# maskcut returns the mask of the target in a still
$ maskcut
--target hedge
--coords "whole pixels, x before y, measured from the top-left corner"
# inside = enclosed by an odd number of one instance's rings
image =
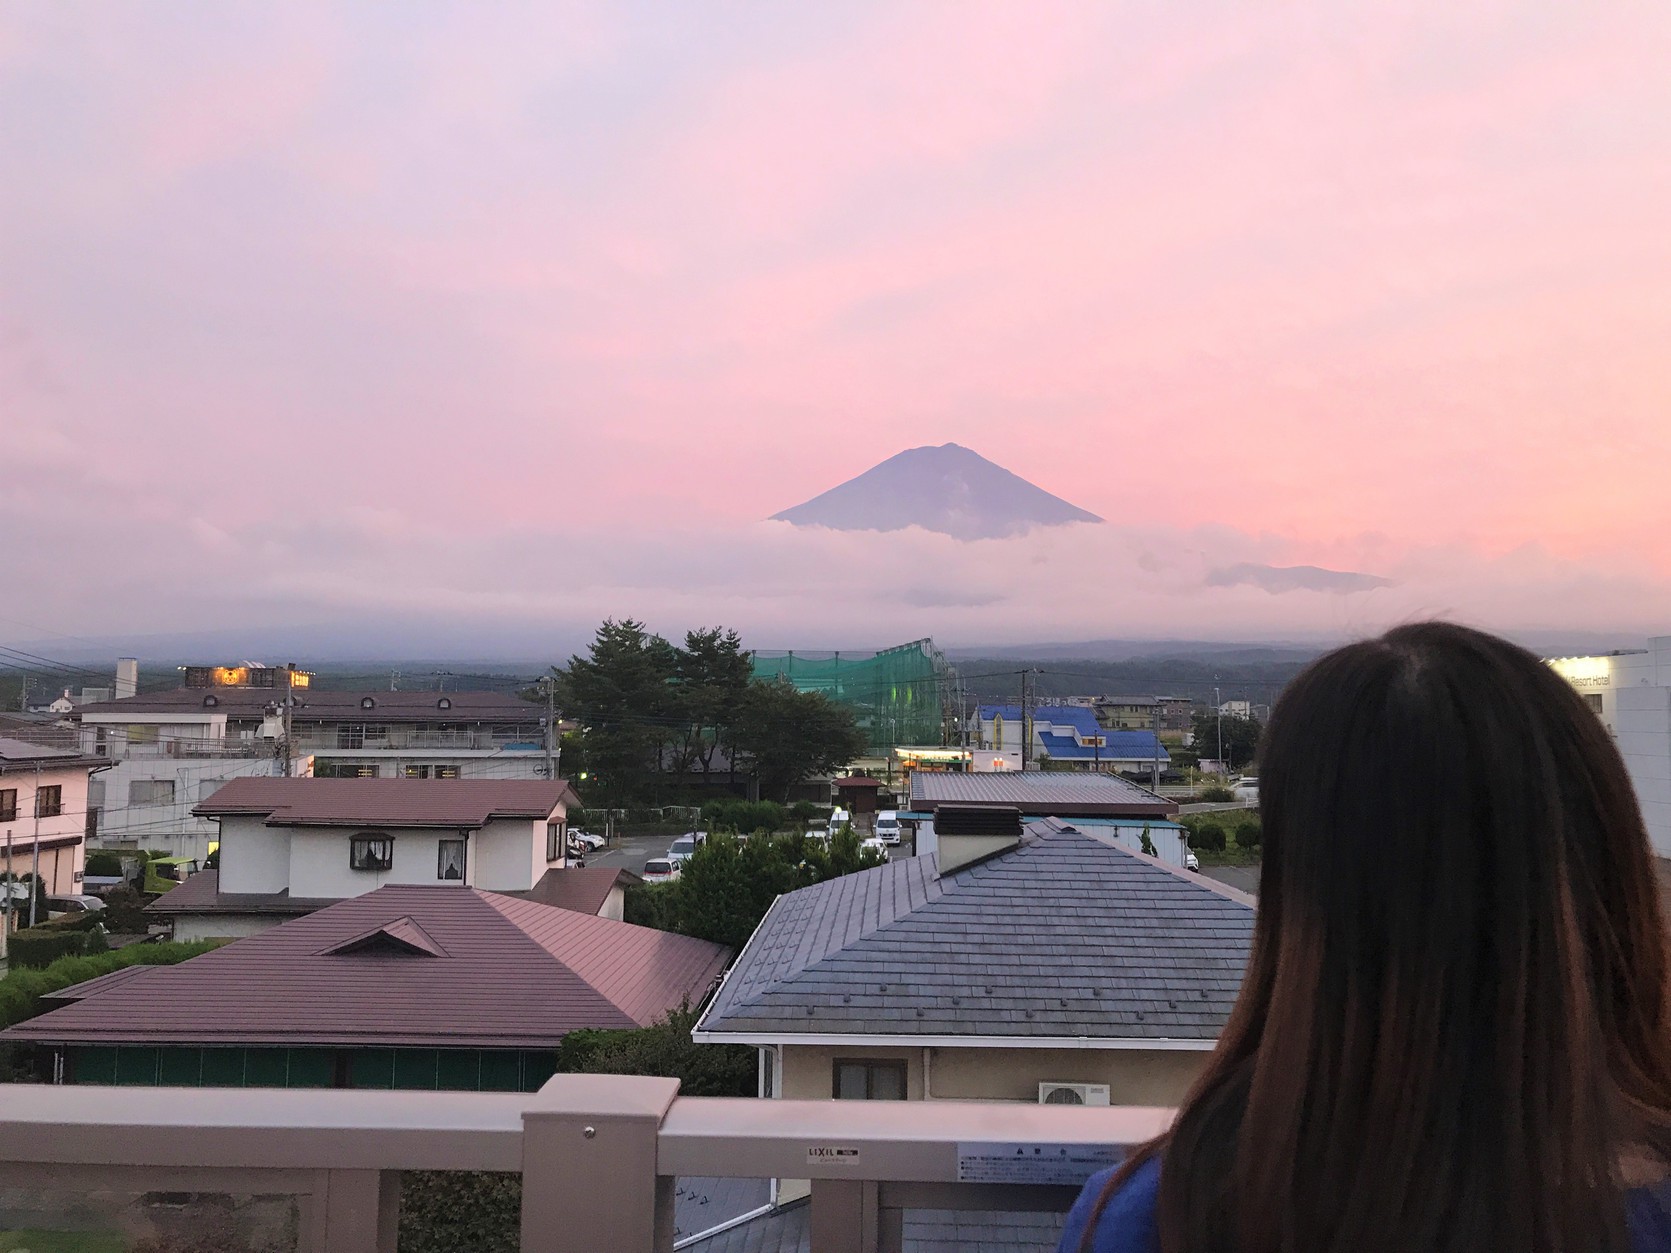
[[[1192,847],[1206,851],[1223,852],[1227,844],[1225,829],[1216,822],[1200,822],[1190,827],[1190,843]]]
[[[116,951],[92,956],[74,956],[61,958],[43,969],[15,969],[0,981],[0,1029],[15,1025],[51,1008],[40,1003],[43,996],[132,965],[172,965],[219,947],[220,941],[200,941],[193,943],[136,944]]]
[[[88,948],[89,932],[45,926],[17,931],[9,938],[8,957],[10,967],[18,969],[43,969],[58,959],[86,954]]]
[[[1250,821],[1244,821],[1235,828],[1235,842],[1240,848],[1251,850],[1259,847],[1262,839],[1262,828],[1260,822]]]

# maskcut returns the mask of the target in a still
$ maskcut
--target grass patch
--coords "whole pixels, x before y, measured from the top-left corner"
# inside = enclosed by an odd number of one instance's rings
[[[1230,841],[1224,850],[1192,849],[1198,857],[1203,867],[1218,866],[1247,867],[1261,864],[1261,848],[1245,849]]]
[[[105,1231],[80,1232],[23,1229],[0,1232],[0,1253],[124,1253],[125,1243],[120,1233]]]

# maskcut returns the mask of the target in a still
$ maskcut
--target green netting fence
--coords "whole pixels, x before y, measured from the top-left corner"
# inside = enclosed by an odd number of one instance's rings
[[[953,676],[944,658],[929,639],[873,652],[757,652],[752,656],[755,678],[785,678],[801,691],[816,691],[852,708],[874,752],[884,752],[901,745],[941,745],[950,706]]]

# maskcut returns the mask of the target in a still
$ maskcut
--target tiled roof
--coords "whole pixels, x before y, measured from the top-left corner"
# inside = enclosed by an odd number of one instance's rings
[[[1102,729],[1096,718],[1094,709],[1082,706],[1033,706],[1032,717],[1035,723],[1048,723],[1054,726],[1070,727],[1085,735],[1102,734]],[[984,705],[979,707],[979,719],[987,722],[996,716],[1008,722],[1020,723],[1022,716],[1020,705]]]
[[[596,915],[603,909],[612,890],[618,886],[625,888],[641,881],[638,876],[622,868],[596,865],[560,867],[548,870],[530,891],[509,893],[550,906]]]
[[[341,898],[294,898],[286,891],[271,893],[221,893],[218,886],[218,870],[204,870],[188,877],[184,882],[162,894],[146,908],[150,912],[165,916],[193,914],[258,914],[301,915],[334,905]]]
[[[676,1242],[696,1237],[770,1205],[771,1181],[767,1179],[740,1179],[701,1177],[680,1177],[675,1180],[674,1197],[674,1237]]]
[[[940,878],[932,855],[905,859],[786,894],[770,910],[702,1019],[699,1031],[757,1036],[862,1035],[1214,1040],[1236,999],[1252,936],[1253,903],[1240,893],[1160,865],[1055,819],[1031,824],[1018,848]]]
[[[1105,731],[1099,733],[1105,742],[1100,746],[1079,743],[1072,735],[1041,731],[1039,738],[1044,750],[1050,757],[1060,759],[1117,761],[1126,760],[1152,761],[1158,758],[1163,764],[1170,761],[1170,754],[1150,731]]]
[[[454,886],[388,886],[296,919],[178,965],[157,968],[11,1028],[11,1038],[73,1043],[362,1045],[499,1048],[553,1048],[570,1030],[647,1026],[684,1003],[699,1004],[727,962],[729,950],[709,942],[473,889]],[[392,925],[408,935],[418,928],[440,955],[377,945],[334,955],[329,950]]]
[[[193,814],[211,817],[234,814],[266,816],[267,825],[479,828],[492,818],[545,819],[560,802],[578,805],[578,799],[565,780],[489,779],[416,780],[400,778],[312,778],[246,777],[232,780],[194,808]]]
[[[544,714],[542,707],[509,694],[492,692],[358,691],[333,691],[308,688],[295,690],[292,720],[301,724],[342,721],[388,723],[426,722],[445,723],[496,722],[537,722]],[[168,690],[82,705],[75,712],[75,716],[123,714],[212,713],[242,718],[255,718],[284,697],[283,689],[218,687]],[[368,697],[373,703],[369,710],[362,705]]]
[[[71,746],[56,747],[9,737],[0,737],[0,770],[63,768],[84,765],[88,766],[109,764],[100,759],[83,755],[78,748]]]
[[[1058,774],[1041,771],[1001,771],[968,773],[916,772],[911,777],[911,810],[931,810],[939,803],[1008,805],[1020,808],[1024,814],[1040,816],[1049,815],[1165,816],[1177,812],[1177,804],[1128,781],[1111,776],[1091,774]]]

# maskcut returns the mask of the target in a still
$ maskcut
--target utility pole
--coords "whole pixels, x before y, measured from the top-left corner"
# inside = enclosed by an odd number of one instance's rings
[[[33,845],[32,856],[32,879],[30,895],[29,924],[32,929],[36,925],[37,904],[40,898],[39,871],[41,798],[40,793],[40,768],[37,764],[35,768]]]
[[[285,694],[281,711],[281,732],[280,777],[289,777],[292,769],[292,726],[293,680],[296,664],[292,662],[285,667],[286,681]]]
[[[1224,763],[1222,729],[1222,702],[1220,696],[1220,690],[1216,685],[1214,689],[1218,745],[1217,750],[1217,757],[1221,773],[1228,773]]]
[[[553,676],[549,674],[541,678],[541,686],[545,694],[547,707],[545,744],[546,752],[546,777],[555,781],[558,777],[558,769],[560,762],[560,736],[557,711],[555,704],[555,682]]]
[[[0,957],[9,957],[9,937],[12,929],[15,886],[12,857],[13,849],[13,831],[9,827],[6,832],[6,869],[4,927],[0,934]]]
[[[1033,677],[1036,672],[1032,670],[1025,670],[1021,672],[1022,686],[1022,726],[1021,767],[1023,771],[1027,770],[1032,759],[1033,719],[1032,715],[1033,697]]]
[[[1160,742],[1159,738],[1161,701],[1158,696],[1154,698],[1152,723],[1154,742],[1152,750],[1152,788],[1157,791],[1160,785]]]

